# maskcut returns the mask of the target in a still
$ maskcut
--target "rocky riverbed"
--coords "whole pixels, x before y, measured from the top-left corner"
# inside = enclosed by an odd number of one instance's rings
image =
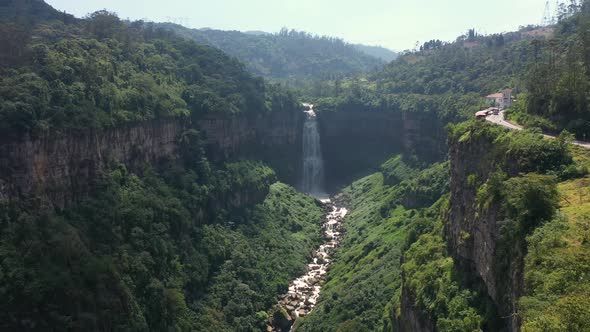
[[[274,331],[278,332],[289,331],[297,318],[302,317],[310,313],[315,306],[319,297],[322,285],[325,281],[326,275],[336,249],[340,243],[343,235],[343,229],[342,222],[348,211],[347,209],[336,205],[327,200],[326,203],[329,212],[323,220],[321,229],[323,234],[324,242],[314,253],[313,259],[307,266],[307,273],[291,282],[288,293],[281,295],[278,300],[278,307],[274,316],[271,318],[270,323],[267,327],[267,331]]]

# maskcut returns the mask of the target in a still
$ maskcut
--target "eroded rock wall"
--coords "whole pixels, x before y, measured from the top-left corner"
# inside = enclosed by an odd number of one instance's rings
[[[517,301],[523,294],[524,289],[523,274],[523,253],[519,253],[520,243],[503,243],[501,236],[501,226],[505,218],[501,202],[493,200],[486,206],[477,201],[477,188],[474,183],[483,184],[498,167],[493,152],[493,140],[484,136],[462,141],[458,139],[451,139],[449,146],[449,154],[451,169],[451,190],[449,218],[446,229],[449,248],[459,269],[467,273],[473,273],[480,277],[487,289],[487,293],[496,305],[500,316],[505,318],[507,328],[511,331],[520,331],[520,322],[517,312]],[[500,248],[510,246],[514,255],[508,258]],[[504,170],[510,177],[518,174],[517,167],[510,170]],[[518,165],[515,161],[507,164]]]
[[[432,113],[417,112],[377,111],[344,111],[340,112],[318,112],[320,124],[321,138],[326,170],[328,187],[333,190],[362,176],[377,171],[380,165],[394,154],[399,153],[413,154],[419,156],[421,160],[430,161],[438,161],[444,159],[446,152],[446,136],[444,130],[444,124]]]
[[[198,128],[206,139],[208,154],[213,161],[220,161],[233,158],[257,158],[266,161],[279,170],[279,176],[283,181],[295,183],[298,169],[301,116],[295,113],[278,113],[262,115],[208,116],[192,124],[187,120],[154,120],[111,129],[43,135],[39,137],[0,138],[0,199],[11,200],[34,200],[35,206],[63,208],[72,202],[89,195],[100,180],[104,170],[110,161],[115,161],[123,164],[135,173],[145,165],[157,166],[164,159],[178,157],[177,145],[179,136],[188,128]]]

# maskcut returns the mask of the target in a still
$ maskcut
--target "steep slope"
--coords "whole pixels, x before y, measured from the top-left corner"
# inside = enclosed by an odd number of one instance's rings
[[[229,164],[208,174],[205,169],[189,170],[174,167],[159,173],[148,169],[141,178],[129,173],[121,166],[115,168],[101,184],[101,188],[89,199],[59,214],[41,213],[3,201],[0,205],[2,230],[0,237],[1,278],[3,300],[0,317],[1,330],[17,330],[44,331],[59,327],[70,330],[100,331],[111,330],[140,330],[163,331],[175,330],[220,331],[250,330],[266,323],[265,311],[271,307],[276,296],[286,289],[289,281],[304,269],[307,257],[319,240],[319,220],[324,211],[314,200],[297,193],[291,188],[282,184],[269,185],[275,181],[274,173],[259,163]]]
[[[59,12],[42,0],[5,0],[0,3],[0,20],[17,21],[23,23],[31,24],[42,21],[53,20],[64,20],[68,22],[73,22],[76,20],[73,16],[66,13]]]
[[[391,302],[401,290],[401,257],[406,244],[406,238],[411,231],[414,223],[420,223],[425,217],[426,208],[434,203],[447,189],[448,164],[436,164],[432,168],[421,171],[413,168],[413,162],[401,156],[397,156],[383,165],[381,171],[354,182],[351,186],[346,188],[339,199],[349,205],[351,212],[345,220],[346,234],[334,264],[328,274],[327,282],[322,292],[318,306],[311,315],[300,321],[296,331],[376,331],[392,328],[393,321],[387,318]]]
[[[536,287],[532,277],[540,267],[547,264],[536,248],[531,253],[537,256],[535,265],[530,263],[529,248],[535,248],[534,234],[550,225],[563,224],[564,220],[556,213],[559,203],[558,181],[584,176],[585,170],[573,163],[567,139],[563,136],[558,140],[543,140],[539,134],[528,132],[505,133],[504,129],[496,128],[484,123],[462,124],[454,129],[450,142],[451,176],[451,195],[447,239],[451,252],[461,269],[477,275],[483,282],[491,299],[496,303],[500,316],[506,318],[506,327],[512,331],[519,331],[523,322],[533,331],[547,329],[542,317],[530,313],[540,302],[534,304],[534,299],[524,300]],[[552,324],[577,324],[562,317]],[[585,268],[579,266],[571,267],[579,273]],[[530,325],[526,320],[537,322]],[[577,285],[583,288],[584,281]],[[558,255],[557,251],[549,256]]]

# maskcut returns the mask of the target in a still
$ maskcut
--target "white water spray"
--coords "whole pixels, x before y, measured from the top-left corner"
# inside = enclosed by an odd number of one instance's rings
[[[306,193],[319,198],[327,195],[324,192],[324,165],[321,150],[321,145],[318,121],[315,113],[311,104],[304,104],[304,106],[308,106],[310,108],[306,112],[306,118],[303,130],[303,169],[302,190]]]

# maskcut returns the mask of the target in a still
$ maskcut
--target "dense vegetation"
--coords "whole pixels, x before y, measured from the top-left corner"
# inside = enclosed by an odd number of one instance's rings
[[[39,211],[20,201],[0,200],[0,330],[250,331],[265,328],[269,310],[294,276],[301,274],[311,251],[321,241],[318,220],[324,212],[318,202],[277,181],[274,170],[257,161],[241,161],[213,164],[207,160],[199,132],[190,129],[178,138],[180,159],[146,166],[137,175],[113,162],[94,195],[63,211]],[[293,93],[249,75],[243,65],[218,50],[176,36],[152,23],[123,21],[103,10],[80,20],[53,10],[43,2],[35,0],[0,4],[0,131],[41,134],[52,131],[111,127],[133,122],[166,118],[197,119],[204,114],[298,110]],[[417,51],[403,55],[380,72],[350,79],[344,76],[368,72],[382,64],[342,41],[284,30],[277,34],[247,34],[166,26],[187,38],[213,45],[246,62],[249,70],[269,78],[305,80],[299,92],[314,98],[320,111],[432,112],[442,121],[462,121],[486,105],[481,96],[511,86],[521,93],[510,115],[527,125],[552,130],[568,129],[584,139],[589,130],[588,99],[590,4],[573,2],[554,29],[526,28],[514,33],[479,37],[473,29],[453,43],[431,40]],[[449,206],[449,161],[428,165],[415,157],[397,156],[384,163],[379,171],[346,187],[340,200],[352,209],[346,220],[347,234],[329,274],[316,310],[298,322],[297,331],[396,331],[404,321],[403,302],[409,299],[416,316],[440,331],[500,330],[505,325],[476,275],[467,272],[454,261],[445,233]],[[497,253],[500,277],[514,260],[523,258],[524,295],[517,304],[524,331],[587,331],[590,327],[590,233],[589,152],[571,147],[572,135],[564,133],[554,140],[545,140],[537,129],[512,132],[476,120],[449,127],[450,142],[466,145],[486,142],[487,149],[480,159],[485,176],[462,174],[475,193],[474,205],[479,214],[494,206],[502,217]]]
[[[456,122],[471,118],[474,113],[487,105],[482,97],[506,87],[518,87],[518,74],[524,72],[526,66],[533,58],[530,45],[531,39],[528,28],[521,31],[502,35],[480,36],[473,32],[458,38],[454,43],[445,43],[438,41],[431,41],[424,44],[419,51],[402,54],[399,58],[386,66],[384,70],[361,78],[327,81],[310,87],[308,94],[315,97],[318,110],[346,110],[350,109],[400,111],[405,112],[435,112],[442,120]]]
[[[586,1],[580,2],[572,1],[570,7],[562,9],[561,21],[556,27],[554,36],[547,40],[538,40],[531,44],[533,58],[522,76],[524,90],[528,92],[521,97],[521,101],[513,111],[514,119],[528,126],[535,126],[554,132],[566,129],[583,139],[590,135],[590,110],[588,106],[590,74],[590,37],[588,33],[590,26],[590,2]]]
[[[389,316],[391,309],[401,290],[401,266],[400,259],[407,244],[413,225],[424,224],[425,208],[436,202],[448,189],[448,164],[439,164],[422,171],[411,166],[415,163],[399,155],[385,163],[380,172],[358,180],[344,190],[342,199],[353,209],[346,221],[347,234],[329,274],[328,280],[323,290],[318,307],[307,317],[301,321],[297,331],[373,331],[393,328],[394,322]]]
[[[587,277],[589,264],[590,214],[590,202],[588,192],[590,177],[585,177],[567,180],[557,184],[560,195],[560,213],[551,220],[538,228],[527,237],[528,254],[525,260],[525,279],[528,294],[519,300],[522,311],[524,331],[583,331],[589,329],[590,285]],[[575,162],[582,167],[589,167],[590,153],[582,148],[573,149]]]
[[[495,201],[499,204],[505,216],[502,224],[498,255],[501,269],[507,267],[514,258],[524,255],[524,295],[518,305],[524,331],[584,331],[590,328],[588,324],[588,283],[585,276],[588,272],[587,245],[588,230],[587,207],[588,162],[590,154],[587,150],[566,144],[572,138],[565,135],[556,140],[543,140],[539,133],[529,132],[507,133],[498,128],[476,122],[455,126],[451,136],[460,141],[474,140],[478,137],[495,141],[495,150],[489,154],[496,164],[490,166],[492,170],[498,165],[497,171],[492,171],[486,179],[474,180],[477,186],[477,201],[482,213]],[[504,156],[504,160],[493,156]],[[506,272],[499,270],[499,276]]]
[[[482,330],[495,331],[499,330],[498,317],[493,304],[486,296],[485,288],[474,276],[457,271],[457,267],[448,250],[444,236],[444,222],[445,211],[448,207],[448,199],[445,195],[440,202],[424,212],[410,226],[406,243],[407,250],[404,252],[402,269],[404,277],[403,285],[406,297],[413,300],[413,306],[418,309],[419,319],[429,323],[439,331],[462,331],[466,332]],[[398,299],[392,310],[392,321],[408,319],[399,311],[402,299]]]
[[[298,193],[287,185],[279,183],[273,170],[258,161],[241,161],[211,164],[205,154],[201,133],[191,128],[178,137],[178,159],[163,160],[157,165],[136,165],[135,174],[113,161],[88,199],[79,197],[74,205],[62,211],[39,209],[34,200],[22,201],[3,196],[0,205],[0,293],[4,300],[0,309],[0,330],[59,331],[189,331],[251,331],[263,327],[276,296],[286,290],[289,280],[301,273],[312,250],[320,242],[319,219],[324,212],[315,200]],[[299,106],[292,94],[251,76],[240,63],[218,50],[180,38],[142,22],[123,22],[107,11],[96,12],[81,20],[55,11],[41,0],[3,4],[0,8],[0,128],[3,134],[34,134],[71,130],[83,131],[154,119],[174,117],[190,121],[209,113],[261,113],[299,110]]]
[[[0,217],[0,290],[3,300],[0,311],[0,330],[92,330],[211,331],[250,331],[264,325],[268,316],[266,312],[274,303],[276,295],[285,291],[290,279],[301,273],[312,250],[320,241],[318,221],[324,211],[312,198],[306,197],[286,185],[274,182],[276,178],[272,171],[259,163],[245,162],[230,164],[220,170],[203,163],[191,170],[172,165],[160,173],[147,169],[141,178],[129,173],[121,166],[115,166],[95,197],[59,214],[39,214],[20,206],[2,202]],[[237,195],[252,197],[262,196],[260,203],[243,201],[240,206],[231,198]]]
[[[398,331],[409,318],[402,308],[409,305],[420,320],[440,331],[502,330],[505,325],[480,278],[456,264],[449,250],[444,229],[448,214],[448,163],[436,164],[420,171],[415,159],[398,156],[383,164],[380,172],[357,181],[344,190],[343,199],[353,209],[346,220],[347,235],[330,273],[318,306],[311,315],[300,321],[297,331]],[[560,196],[557,184],[587,183],[587,152],[572,154],[571,137],[565,134],[557,140],[546,140],[536,131],[509,132],[499,127],[477,121],[472,121],[449,128],[451,140],[471,145],[486,140],[491,147],[477,163],[487,164],[490,174],[488,178],[479,179],[474,175],[464,175],[477,192],[476,202],[482,213],[496,202],[505,216],[499,247],[500,261],[509,262],[526,250],[534,241],[550,241],[555,245],[566,245],[569,241],[555,242],[555,236],[562,237],[563,227],[549,226],[564,219],[556,214]],[[520,303],[525,326],[541,326],[530,331],[547,330],[547,320],[565,330],[584,330],[583,316],[570,322],[564,317],[570,312],[585,313],[585,283],[573,280],[577,276],[586,273],[583,247],[576,242],[570,250],[576,250],[580,263],[572,264],[572,258],[565,260],[555,251],[548,251],[544,245],[535,245],[526,258],[525,275],[528,293]],[[557,265],[572,270],[551,270],[557,280],[567,272],[572,278],[571,284],[560,293],[543,287],[548,281],[542,276]],[[576,222],[568,234],[583,242],[587,234],[585,223]],[[556,235],[539,237],[531,235],[545,228],[560,230]],[[557,313],[551,310],[556,304],[564,307]],[[504,273],[505,265],[500,264],[498,274]]]
[[[386,48],[379,46],[371,46],[360,44],[354,44],[353,46],[358,50],[374,57],[381,59],[386,62],[390,62],[394,60],[398,57],[398,53]]]
[[[132,122],[165,117],[197,117],[207,113],[263,112],[267,110],[278,111],[299,109],[292,95],[275,86],[266,87],[263,81],[248,74],[240,63],[217,50],[174,36],[169,32],[141,22],[123,22],[112,13],[104,11],[93,13],[81,21],[75,21],[65,14],[44,15],[52,8],[39,12],[36,5],[17,20],[8,13],[0,19],[1,43],[0,54],[0,129],[4,132],[11,130],[38,132],[52,129],[106,127]],[[39,5],[42,1],[30,2]]]
[[[226,31],[207,29],[190,29],[171,24],[164,24],[163,27],[189,39],[218,48],[242,61],[252,73],[269,79],[280,80],[290,79],[288,83],[294,84],[294,80],[309,80],[328,79],[364,73],[380,68],[385,62],[378,57],[369,55],[360,48],[333,37],[317,36],[293,30],[282,29],[278,34],[250,34],[237,31]],[[370,49],[375,52],[382,49]]]
[[[445,121],[457,122],[471,118],[476,111],[488,106],[483,97],[504,88],[513,88],[518,101],[509,112],[513,119],[526,125],[556,132],[566,129],[582,140],[590,134],[587,104],[590,61],[588,59],[590,40],[587,32],[590,21],[590,6],[587,1],[571,1],[568,6],[560,7],[559,17],[560,23],[553,27],[526,27],[516,32],[483,36],[472,29],[452,43],[433,40],[426,42],[417,51],[404,53],[396,60],[387,65],[384,70],[357,78],[328,80],[308,86],[303,93],[316,99],[317,110],[351,110],[424,111],[434,112]]]

